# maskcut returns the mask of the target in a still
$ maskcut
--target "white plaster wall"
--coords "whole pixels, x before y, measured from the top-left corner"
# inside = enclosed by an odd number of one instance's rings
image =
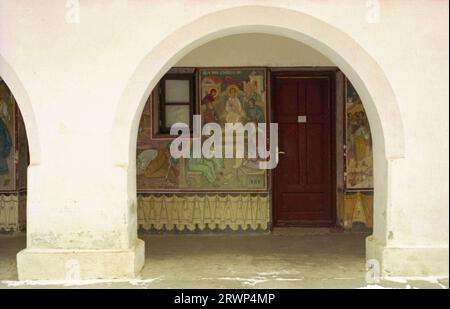
[[[338,2],[320,1],[258,0],[200,1],[174,1],[110,0],[80,1],[80,24],[67,24],[65,1],[54,0],[26,1],[5,0],[0,2],[0,73],[16,97],[24,115],[30,141],[31,165],[29,169],[28,230],[28,248],[132,248],[136,242],[134,163],[134,143],[138,117],[131,113],[143,107],[138,98],[146,92],[142,85],[155,83],[168,67],[174,64],[191,50],[175,50],[180,42],[205,43],[215,32],[197,40],[196,34],[218,31],[228,24],[236,25],[226,35],[254,29],[294,37],[320,48],[322,54],[333,59],[353,82],[364,101],[377,103],[365,107],[374,133],[376,174],[376,187],[383,188],[375,199],[375,235],[382,246],[400,248],[419,248],[421,256],[426,259],[426,248],[439,249],[441,253],[437,261],[448,272],[448,220],[449,216],[448,183],[448,3],[444,1],[380,1],[379,19],[374,21],[365,1],[353,0]],[[207,18],[210,14],[238,6],[228,14],[221,14],[213,23]],[[301,29],[301,25],[317,24],[317,27]],[[269,16],[261,6],[271,7]],[[328,35],[332,29],[339,37]],[[297,25],[295,32],[287,30]],[[194,32],[183,33],[184,28]]]
[[[297,41],[279,36],[264,34],[250,33],[248,34],[240,34],[224,37],[207,43],[195,49],[179,61],[176,66],[183,67],[246,66],[288,67],[306,66],[311,67],[322,66],[331,67],[336,65],[317,51],[310,47]]]

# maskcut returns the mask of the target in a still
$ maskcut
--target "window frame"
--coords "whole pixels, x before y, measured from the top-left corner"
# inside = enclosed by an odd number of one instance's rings
[[[195,77],[195,73],[168,73],[160,80],[159,85],[159,134],[170,134],[170,127],[167,127],[166,120],[166,106],[189,106],[189,124],[190,132],[192,132],[192,118],[195,111],[195,104],[196,100],[195,93],[195,83],[196,79]],[[189,102],[174,102],[170,103],[166,102],[166,80],[189,80]]]

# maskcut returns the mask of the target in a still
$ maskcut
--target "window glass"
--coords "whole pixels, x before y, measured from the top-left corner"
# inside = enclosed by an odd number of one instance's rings
[[[188,105],[166,105],[165,107],[166,123],[165,123],[167,128],[169,128],[175,123],[179,122],[184,123],[188,125],[190,124],[190,106]]]
[[[169,79],[165,81],[165,100],[167,104],[174,103],[186,103],[190,102],[190,95],[189,91],[190,87],[190,80],[169,80]]]

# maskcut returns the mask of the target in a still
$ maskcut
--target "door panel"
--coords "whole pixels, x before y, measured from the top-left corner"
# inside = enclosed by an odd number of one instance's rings
[[[273,83],[273,103],[275,120],[279,126],[279,150],[285,154],[280,154],[280,161],[274,172],[274,184],[273,189],[275,208],[274,217],[275,225],[322,226],[329,226],[333,224],[332,178],[331,133],[331,108],[330,104],[331,82],[328,75],[322,76],[275,76]]]

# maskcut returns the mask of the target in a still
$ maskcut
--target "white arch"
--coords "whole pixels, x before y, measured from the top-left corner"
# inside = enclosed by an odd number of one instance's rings
[[[30,166],[37,165],[41,162],[39,139],[39,136],[34,113],[29,97],[22,83],[16,73],[1,54],[0,57],[0,76],[5,82],[15,99],[22,115],[26,131],[28,141],[30,160]]]
[[[154,48],[142,59],[128,83],[120,99],[113,125],[113,139],[112,143],[116,144],[114,161],[117,166],[128,167],[128,186],[130,198],[135,198],[135,157],[137,133],[140,117],[146,101],[151,91],[163,75],[184,56],[194,49],[212,40],[229,35],[243,33],[264,33],[278,35],[299,41],[314,48],[334,62],[352,82],[364,103],[371,128],[374,143],[375,195],[374,234],[378,234],[379,240],[386,236],[386,218],[383,214],[390,204],[389,197],[389,164],[391,160],[404,157],[404,132],[399,109],[392,88],[382,69],[372,57],[354,40],[348,35],[335,27],[309,15],[296,11],[280,8],[257,6],[242,6],[218,11],[204,16],[176,30]]]

